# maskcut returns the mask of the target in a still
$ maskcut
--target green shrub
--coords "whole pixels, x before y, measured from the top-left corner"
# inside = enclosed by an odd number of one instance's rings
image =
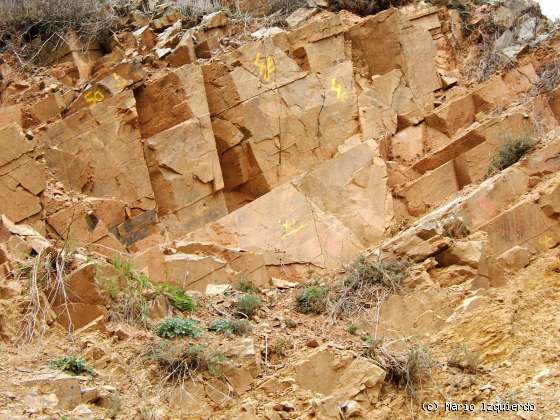
[[[354,335],[356,335],[358,332],[360,328],[359,327],[357,324],[350,324],[347,328],[346,330],[349,334]]]
[[[155,331],[158,336],[163,338],[190,337],[197,338],[201,336],[202,332],[199,327],[199,322],[191,319],[185,319],[178,317],[168,317],[159,324],[158,324]]]
[[[497,149],[488,169],[488,175],[492,175],[516,163],[528,152],[534,148],[537,142],[531,138],[525,137],[513,139],[508,140]]]
[[[245,319],[219,319],[212,322],[209,327],[208,330],[228,335],[244,335],[249,331],[250,327],[250,322]]]
[[[240,291],[244,293],[251,293],[256,294],[254,293],[259,293],[260,290],[254,285],[252,281],[245,279],[241,279],[238,284],[236,288]]]
[[[296,297],[297,310],[302,313],[307,314],[319,314],[324,312],[326,308],[326,305],[329,288],[325,286],[315,284],[311,285],[305,286],[302,292]]]
[[[105,278],[99,279],[103,289],[110,296],[113,302],[110,309],[110,318],[114,320],[126,322],[133,325],[148,328],[151,326],[149,315],[151,301],[156,294],[156,290],[148,277],[142,273],[135,271],[130,261],[116,258],[113,262],[113,266],[118,274],[118,278]]]
[[[78,358],[73,356],[65,356],[54,360],[49,363],[49,367],[60,370],[73,375],[80,375],[84,374],[93,375],[94,373],[93,369],[87,365],[86,361],[82,358]]]
[[[253,294],[245,294],[238,299],[235,303],[235,310],[239,313],[249,318],[251,318],[260,307],[261,307],[262,303],[259,297]]]
[[[179,287],[171,285],[166,285],[162,287],[162,293],[168,298],[171,305],[181,311],[186,312],[193,312],[196,306],[191,296],[187,295],[183,289]]]

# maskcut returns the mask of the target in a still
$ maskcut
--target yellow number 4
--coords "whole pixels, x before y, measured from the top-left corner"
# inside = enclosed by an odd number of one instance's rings
[[[261,54],[258,52],[254,63],[259,69],[260,76],[266,81],[269,81],[271,76],[276,70],[274,60],[272,56],[267,56],[263,63],[261,60]]]
[[[347,93],[344,89],[344,88],[341,84],[340,85],[334,77],[331,81],[331,91],[337,92],[336,93],[337,99],[342,101],[345,102],[347,98]]]

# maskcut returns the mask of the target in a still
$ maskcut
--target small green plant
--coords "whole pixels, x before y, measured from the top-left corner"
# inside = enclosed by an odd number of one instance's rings
[[[179,287],[171,285],[166,285],[162,287],[162,293],[168,298],[171,305],[177,309],[183,312],[193,312],[197,306],[191,296],[187,295],[183,289]]]
[[[285,319],[284,321],[284,325],[288,328],[292,329],[297,327],[297,322],[291,319]]]
[[[81,374],[93,375],[94,373],[93,369],[87,365],[86,361],[82,358],[71,356],[65,356],[54,360],[49,363],[49,367],[60,370],[73,375],[83,375]]]
[[[488,175],[492,175],[516,163],[528,152],[534,148],[537,143],[536,141],[528,137],[521,137],[514,139],[510,139],[503,143],[496,151],[496,153],[492,160],[488,169]]]
[[[236,288],[240,291],[244,293],[253,294],[259,293],[260,292],[259,288],[255,286],[253,282],[244,278],[241,278]]]
[[[329,288],[318,284],[313,284],[304,287],[303,291],[296,297],[296,305],[298,312],[306,314],[320,314],[324,312],[326,308],[327,297],[329,292]]]
[[[245,294],[236,301],[234,306],[236,311],[241,314],[247,317],[247,318],[251,318],[261,306],[262,303],[259,297],[253,294]]]
[[[290,351],[292,350],[294,346],[292,341],[290,339],[284,338],[279,338],[274,341],[273,342],[271,346],[271,352],[281,357],[285,357],[289,355]]]
[[[168,317],[156,326],[155,333],[160,337],[169,339],[179,337],[187,337],[197,338],[201,336],[202,332],[199,326],[199,322],[191,319],[184,319],[180,317]]]
[[[103,277],[98,279],[104,292],[108,294],[111,299],[110,312],[110,318],[114,320],[126,322],[133,325],[149,328],[151,323],[149,317],[150,303],[157,293],[155,288],[149,278],[142,273],[135,271],[130,261],[117,258],[113,261],[113,266],[118,275],[115,277]]]
[[[238,335],[240,336],[246,334],[250,329],[250,322],[245,319],[218,319],[211,323],[208,329],[215,332],[230,336],[233,335]]]
[[[358,332],[360,328],[357,324],[351,324],[347,327],[346,331],[350,334],[353,335],[357,335]]]
[[[481,354],[477,352],[469,350],[469,349],[464,343],[455,349],[451,355],[448,361],[449,366],[458,368],[463,371],[470,373],[476,373],[480,367],[481,359]]]

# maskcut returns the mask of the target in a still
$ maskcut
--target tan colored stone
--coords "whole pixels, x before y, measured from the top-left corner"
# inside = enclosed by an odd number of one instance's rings
[[[560,242],[560,230],[556,221],[547,217],[537,204],[527,201],[522,201],[490,221],[486,224],[480,227],[480,230],[487,232],[491,247],[497,256],[518,245],[525,246],[530,250],[532,249],[542,251],[553,247]]]
[[[410,163],[423,156],[426,133],[426,127],[423,123],[419,125],[405,128],[394,135],[391,139],[391,156],[398,161],[405,163]]]
[[[475,104],[471,95],[467,95],[456,99],[438,108],[430,115],[426,116],[426,121],[427,125],[440,131],[450,137],[454,136],[459,130],[466,128],[472,124],[475,120]]]
[[[480,132],[484,136],[485,141],[462,154],[455,160],[457,169],[460,174],[462,185],[482,180],[488,173],[493,158],[501,145],[507,142],[521,138],[533,138],[535,131],[534,127],[530,120],[523,115],[519,114],[514,114],[498,121],[494,124],[481,128]]]
[[[102,305],[98,305],[82,303],[74,303],[61,304],[60,306],[52,307],[57,317],[57,321],[65,328],[68,330],[77,330],[96,320],[101,317],[103,321],[101,324],[96,324],[101,329],[107,316],[107,309]]]
[[[58,407],[65,409],[72,409],[76,406],[81,403],[81,392],[80,381],[77,377],[62,373],[46,373],[37,375],[30,379],[23,380],[20,384],[26,387],[36,387],[43,394],[55,393],[58,400]]]
[[[352,148],[330,160],[319,165],[314,169],[291,183],[311,202],[326,213],[332,215],[342,222],[363,244],[371,244],[380,240],[383,236],[393,217],[393,200],[387,186],[388,175],[385,163],[381,158],[374,141],[369,141]]]
[[[1,106],[0,109],[0,130],[6,126],[14,124],[21,128],[23,123],[22,118],[22,106],[20,103],[19,105]]]
[[[447,199],[460,190],[453,162],[449,162],[432,171],[427,173],[404,188],[403,195],[406,199],[408,211],[411,215],[418,216],[426,212],[429,208],[440,204]]]
[[[335,218],[323,212],[290,184],[284,184],[249,204],[233,212],[216,222],[209,224],[204,228],[187,235],[187,239],[215,243],[265,254],[267,264],[309,263],[322,267],[339,266],[341,261],[351,257],[363,246],[351,231]],[[285,205],[280,203],[290,203]]]
[[[474,268],[478,268],[483,253],[484,243],[480,241],[472,240],[467,240],[454,242],[452,246],[437,256],[436,258],[439,263],[444,266],[457,265],[466,265]]]
[[[87,109],[82,109],[59,122],[51,125],[39,136],[46,148],[45,155],[49,167],[54,174],[68,189],[98,197],[117,197],[127,203],[130,207],[151,210],[155,205],[153,192],[143,154],[135,107],[134,95],[129,90],[99,103]]]
[[[294,365],[295,372],[298,385],[311,391],[325,395],[332,395],[338,398],[352,399],[359,395],[370,402],[375,402],[378,398],[385,375],[384,371],[376,365],[362,358],[351,359],[339,357],[332,351],[320,349],[308,356],[305,360]]]

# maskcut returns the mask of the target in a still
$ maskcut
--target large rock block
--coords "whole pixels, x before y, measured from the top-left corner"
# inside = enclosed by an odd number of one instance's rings
[[[218,137],[225,138],[229,132],[237,139],[244,136],[242,140],[222,154],[224,176],[229,190],[245,184],[244,189],[258,196],[334,155],[338,146],[358,131],[356,107],[356,97],[351,62],[343,62],[322,75],[310,75],[286,85],[273,92],[264,93],[239,105],[221,114],[217,122],[222,134]]]
[[[356,146],[328,161],[323,163],[304,175],[294,180],[292,184],[312,202],[325,212],[334,216],[344,224],[362,243],[370,245],[381,240],[393,217],[393,200],[387,185],[388,178],[386,165],[381,157],[374,141],[369,141]]]
[[[524,200],[493,219],[479,228],[488,234],[491,248],[497,256],[501,254],[517,245],[522,246],[527,246],[530,250],[541,251],[551,248],[560,243],[560,227],[557,221],[548,217],[538,205],[528,200]]]
[[[245,206],[231,213],[218,221],[187,235],[185,239],[206,242],[212,242],[222,245],[264,254],[267,265],[299,264],[312,264],[319,267],[330,268],[339,267],[342,262],[354,257],[357,252],[364,247],[355,235],[338,219],[322,210],[291,184],[284,184]]]
[[[224,185],[206,98],[206,93],[201,68],[195,65],[188,65],[178,69],[164,77],[149,84],[137,92],[138,109],[143,137],[146,137],[144,150],[159,214],[168,226],[184,231],[191,230],[227,214],[227,209],[221,191]],[[221,138],[230,138],[226,134]]]
[[[155,207],[154,195],[144,158],[134,98],[130,91],[126,91],[88,108],[84,108],[65,119],[49,126],[38,135],[45,148],[45,155],[49,169],[68,189],[96,197],[117,197],[125,202],[129,207],[148,211]]]
[[[36,142],[26,139],[18,125],[10,124],[0,130],[0,149],[2,150],[0,158],[0,213],[4,214],[10,219],[17,223],[40,213],[42,209],[41,201],[39,195],[46,187],[46,173],[44,164],[39,161],[35,150]]]

